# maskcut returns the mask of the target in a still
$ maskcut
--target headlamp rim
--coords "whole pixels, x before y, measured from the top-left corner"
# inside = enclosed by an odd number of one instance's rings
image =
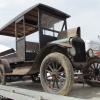
[[[74,57],[76,54],[76,50],[74,46],[72,46],[69,50],[70,55]],[[71,52],[70,53],[71,48],[74,48],[75,52],[75,54],[73,56]]]
[[[93,50],[90,48],[87,50],[87,55],[89,58],[93,58],[94,56]],[[89,51],[91,50],[92,52],[92,56],[89,55]]]

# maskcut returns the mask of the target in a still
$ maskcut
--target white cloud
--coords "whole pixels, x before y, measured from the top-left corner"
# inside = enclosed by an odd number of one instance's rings
[[[60,0],[55,1],[53,0],[0,0],[0,27],[1,27],[17,15],[28,8],[38,3],[42,3],[58,9],[66,13],[67,13],[72,16],[72,17],[68,19],[68,28],[72,28],[74,27],[81,26],[81,28],[82,38],[90,40],[89,39],[96,41],[99,41],[97,37],[100,33],[99,34],[100,30],[100,27],[99,29],[100,25],[99,26],[100,22],[100,15],[99,11],[100,7],[100,0],[87,0],[89,1],[85,0],[84,1],[82,0],[62,0],[64,1]],[[0,36],[0,43],[4,44],[11,47],[11,46],[14,47],[15,40],[11,38],[8,39],[8,37],[3,40],[1,39],[2,37]],[[9,41],[10,43],[10,44],[8,43]]]

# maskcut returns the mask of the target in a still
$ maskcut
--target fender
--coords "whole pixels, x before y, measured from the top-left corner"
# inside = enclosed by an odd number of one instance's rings
[[[44,46],[36,57],[35,62],[36,62],[40,59],[45,57],[47,54],[51,53],[51,49],[55,47],[62,48],[60,49],[71,48],[72,46],[72,45],[65,43],[54,43],[56,44],[51,44]]]
[[[33,63],[31,72],[35,73],[34,72],[36,69],[38,73],[39,72],[41,63],[46,56],[51,53],[52,49],[55,47],[59,48],[58,49],[59,51],[59,49],[63,51],[64,50],[66,50],[67,53],[67,49],[65,48],[71,48],[72,46],[72,45],[65,43],[57,43],[53,44],[49,44],[42,48],[41,50],[36,57],[34,63]],[[56,52],[56,51],[55,50],[55,52]]]
[[[98,55],[96,55],[92,58],[87,58],[87,61],[90,61],[92,59],[100,59],[100,56]]]
[[[8,63],[7,59],[0,59],[0,64],[3,64],[4,66],[5,73],[11,73],[12,71],[10,67],[9,62]]]

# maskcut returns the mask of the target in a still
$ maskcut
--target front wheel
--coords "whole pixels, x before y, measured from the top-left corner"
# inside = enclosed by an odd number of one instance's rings
[[[51,93],[55,94],[64,95],[68,94],[72,87],[74,78],[73,73],[73,69],[71,64],[68,58],[64,55],[60,53],[55,52],[53,53],[52,53],[46,56],[43,61],[40,68],[40,77],[41,83],[45,91]]]
[[[84,74],[86,74],[88,75],[83,77],[86,79],[86,83],[91,86],[94,87],[98,87],[99,86],[100,88],[100,59],[93,59],[89,60],[87,65],[84,71],[83,70]]]

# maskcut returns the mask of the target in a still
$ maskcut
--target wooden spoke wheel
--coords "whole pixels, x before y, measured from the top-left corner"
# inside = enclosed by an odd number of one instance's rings
[[[70,62],[67,57],[60,53],[55,53],[57,52],[53,53],[52,53],[46,56],[43,61],[41,65],[40,72],[40,79],[43,87],[46,92],[52,93],[56,94],[65,95],[69,92],[73,84],[73,71],[72,66]]]
[[[88,63],[84,71],[85,75],[86,74],[88,75],[83,77],[85,78],[88,85],[96,87],[100,86],[100,59],[90,59],[92,60],[88,61]]]

